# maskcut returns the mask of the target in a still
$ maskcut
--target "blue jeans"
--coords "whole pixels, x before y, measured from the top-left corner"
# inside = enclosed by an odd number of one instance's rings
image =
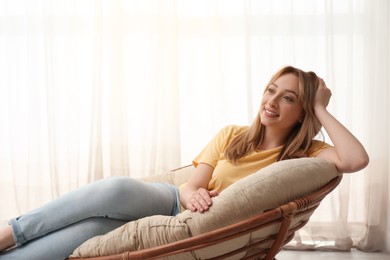
[[[180,209],[177,188],[173,185],[162,183],[147,183],[127,177],[111,177],[90,184],[70,192],[37,209],[10,221],[13,230],[16,247],[10,250],[0,254],[0,260],[23,259],[44,259],[53,260],[66,258],[82,243],[92,237],[104,234],[130,221],[153,215],[164,215],[173,216],[179,213]]]

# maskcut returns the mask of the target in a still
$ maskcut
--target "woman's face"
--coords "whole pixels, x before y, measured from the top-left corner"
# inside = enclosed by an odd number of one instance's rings
[[[303,110],[302,106],[298,100],[299,86],[299,82],[298,77],[293,74],[289,73],[281,76],[268,86],[263,96],[261,104],[260,113],[261,121],[263,125],[270,129],[280,130],[288,132],[297,124],[302,114]]]

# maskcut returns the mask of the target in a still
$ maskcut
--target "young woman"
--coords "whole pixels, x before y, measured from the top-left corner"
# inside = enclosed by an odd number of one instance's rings
[[[306,72],[290,66],[281,69],[271,79],[264,92],[259,111],[253,124],[249,127],[227,126],[220,131],[194,160],[195,170],[189,181],[180,190],[180,196],[175,186],[159,183],[146,183],[126,177],[114,177],[98,181],[71,192],[39,208],[17,218],[10,220],[10,224],[0,231],[0,259],[63,259],[70,255],[77,246],[91,237],[105,233],[129,221],[152,215],[174,215],[178,213],[181,205],[190,210],[204,212],[212,206],[212,199],[232,183],[276,161],[302,157],[320,157],[333,162],[339,171],[344,173],[358,171],[368,164],[369,158],[362,144],[337,120],[326,110],[331,94],[322,79],[312,72]],[[333,142],[333,146],[313,139],[320,132],[322,125]]]

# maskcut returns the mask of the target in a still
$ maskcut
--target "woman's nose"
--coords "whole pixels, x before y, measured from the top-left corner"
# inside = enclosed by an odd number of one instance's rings
[[[276,97],[271,97],[273,98],[270,98],[268,102],[270,106],[275,107],[277,106],[277,102]]]

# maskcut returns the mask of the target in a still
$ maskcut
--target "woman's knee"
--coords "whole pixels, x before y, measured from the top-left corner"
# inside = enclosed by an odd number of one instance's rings
[[[96,192],[100,194],[102,202],[107,203],[120,203],[126,201],[128,201],[137,196],[145,190],[144,185],[141,181],[129,177],[121,176],[110,177],[105,179],[100,182]]]
[[[126,192],[130,190],[131,191],[136,189],[142,184],[141,181],[129,177],[123,176],[112,176],[114,177],[109,177],[103,180],[102,181],[101,189],[104,191],[118,191],[118,193]]]
[[[160,215],[169,215],[175,206],[176,196],[169,188],[163,185],[153,184],[127,177],[109,177],[109,178],[102,180],[95,192],[100,194],[93,198],[100,206],[98,207],[98,211],[107,212],[107,217],[111,218],[132,220],[147,216],[159,214]]]

